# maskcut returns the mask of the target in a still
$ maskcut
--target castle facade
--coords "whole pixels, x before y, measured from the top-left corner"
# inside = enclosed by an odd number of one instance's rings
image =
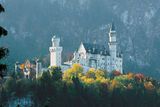
[[[68,65],[73,65],[71,64],[78,63],[82,65],[82,66],[92,68],[105,70],[109,72],[111,72],[115,70],[120,72],[123,73],[123,57],[122,53],[117,50],[117,35],[114,24],[112,24],[112,25],[109,32],[109,40],[108,44],[104,45],[93,44],[89,43],[81,43],[78,49],[78,51],[74,52],[73,57],[73,58]],[[61,57],[63,48],[64,47],[60,46],[60,39],[54,36],[52,39],[52,46],[49,48],[50,52],[50,66],[62,66],[63,68],[62,59]]]

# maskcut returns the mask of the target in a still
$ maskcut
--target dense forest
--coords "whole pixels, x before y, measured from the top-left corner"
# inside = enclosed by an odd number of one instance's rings
[[[1,103],[2,107],[8,105],[9,101],[16,99],[25,99],[30,98],[32,102],[32,107],[158,107],[160,104],[160,82],[156,81],[149,77],[146,77],[142,74],[135,74],[131,73],[123,74],[117,71],[113,71],[112,73],[107,73],[106,71],[98,70],[91,68],[86,72],[84,73],[82,66],[78,64],[74,64],[72,67],[63,72],[62,72],[60,67],[52,67],[47,71],[43,72],[38,78],[25,79],[22,72],[11,73],[9,77],[4,79],[1,85]]]

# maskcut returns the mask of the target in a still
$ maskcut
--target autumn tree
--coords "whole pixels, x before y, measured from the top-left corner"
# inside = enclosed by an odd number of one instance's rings
[[[73,66],[71,68],[66,70],[63,75],[63,80],[64,80],[70,83],[72,82],[72,78],[75,77],[81,77],[83,73],[83,67],[79,64],[73,64]]]

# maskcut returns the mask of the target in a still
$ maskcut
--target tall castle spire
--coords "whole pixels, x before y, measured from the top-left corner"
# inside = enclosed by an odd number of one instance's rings
[[[110,54],[112,57],[116,57],[117,47],[117,43],[116,34],[115,27],[114,23],[112,23],[110,28],[109,37],[109,44],[108,42]]]
[[[112,71],[117,69],[116,63],[117,55],[117,45],[116,34],[115,27],[114,23],[112,23],[110,28],[109,37],[109,41],[108,46],[109,44],[109,51],[111,59],[110,60],[110,65],[111,63],[110,70]]]
[[[113,21],[110,28],[110,31],[115,31],[115,26]]]

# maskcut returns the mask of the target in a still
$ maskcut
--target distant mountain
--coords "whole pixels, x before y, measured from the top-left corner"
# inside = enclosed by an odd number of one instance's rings
[[[51,44],[51,38],[53,33],[57,35],[61,38],[61,43],[64,48],[64,55],[67,55],[73,52],[79,45],[81,41],[90,42],[96,41],[98,43],[107,45],[108,37],[109,24],[114,21],[116,25],[119,48],[123,51],[124,57],[124,65],[125,71],[145,72],[145,74],[158,78],[160,75],[159,56],[160,50],[160,9],[160,1],[158,0],[146,1],[148,0],[107,0],[1,0],[0,2],[5,6],[6,12],[0,15],[0,24],[7,28],[9,32],[9,36],[4,39],[0,40],[1,44],[9,47],[10,51],[10,55],[7,61],[13,64],[17,60],[21,61],[27,58],[31,58],[41,56],[45,56],[49,54],[48,48]]]

